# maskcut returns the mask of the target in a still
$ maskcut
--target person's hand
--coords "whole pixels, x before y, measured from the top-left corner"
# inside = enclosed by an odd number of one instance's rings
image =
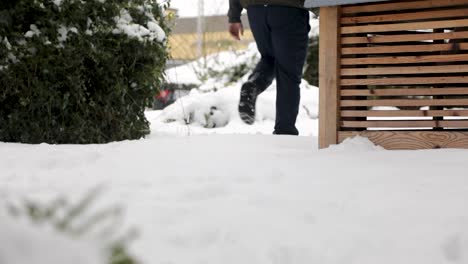
[[[229,26],[229,32],[232,37],[237,40],[240,40],[240,37],[243,36],[244,32],[243,26],[242,23],[230,23]]]

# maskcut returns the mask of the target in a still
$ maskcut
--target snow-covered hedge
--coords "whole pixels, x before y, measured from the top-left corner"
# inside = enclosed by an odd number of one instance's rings
[[[312,36],[309,41],[308,53],[306,61],[305,70],[305,71],[303,75],[305,80],[307,80],[310,84],[318,87],[319,85],[319,50],[319,36]]]
[[[0,1],[0,141],[36,143],[40,142],[59,143],[100,143],[119,140],[140,138],[149,132],[149,125],[144,115],[145,106],[161,82],[167,56],[166,37],[168,30],[163,12],[167,4],[159,4],[154,0],[121,0],[117,1],[101,0],[18,0],[14,1]]]

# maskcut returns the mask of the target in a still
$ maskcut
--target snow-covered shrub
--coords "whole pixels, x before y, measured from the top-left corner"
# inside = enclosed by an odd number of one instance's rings
[[[308,53],[306,61],[304,76],[304,79],[308,81],[310,84],[318,87],[319,83],[319,37],[317,36],[312,36],[309,41]]]
[[[121,232],[121,210],[116,207],[111,207],[97,210],[93,208],[99,193],[98,188],[87,194],[81,201],[72,204],[62,197],[47,204],[31,201],[8,205],[8,215],[3,215],[0,209],[0,262],[6,260],[5,264],[22,263],[51,264],[61,264],[65,263],[74,264],[135,264],[139,262],[128,253],[127,246],[133,235],[134,231]],[[61,252],[56,252],[59,248]],[[34,260],[29,262],[25,260]]]
[[[252,72],[260,58],[256,46],[256,45],[251,44],[248,49],[240,51],[226,51],[203,58],[192,63],[192,69],[195,73],[199,81],[205,84],[199,89],[203,91],[215,91],[231,85],[238,82],[244,77]]]
[[[154,0],[121,0],[117,1],[103,0],[16,0],[12,1],[0,1],[0,141],[36,143],[40,142],[59,143],[100,143],[128,139],[137,139],[148,133],[149,125],[144,115],[144,110],[160,84],[167,56],[166,37],[168,30],[164,13],[167,3],[159,4]]]
[[[201,92],[195,89],[187,96],[181,98],[164,109],[158,118],[164,123],[171,123],[176,122],[182,124],[193,125],[208,128],[221,128],[241,122],[238,113],[238,106],[240,91],[242,84],[242,80],[226,88],[210,92]],[[318,119],[318,89],[304,81],[300,84],[301,90],[301,99],[299,113],[299,118]],[[276,117],[275,103],[276,99],[276,82],[274,82],[266,91],[259,95],[256,105],[256,121],[274,121]]]

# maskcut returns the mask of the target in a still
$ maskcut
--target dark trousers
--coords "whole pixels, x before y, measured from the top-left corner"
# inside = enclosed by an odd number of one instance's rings
[[[263,92],[272,82],[275,77],[277,82],[276,115],[275,129],[274,134],[287,134],[298,135],[298,131],[295,125],[299,109],[300,97],[300,86],[303,68],[307,52],[308,42],[308,33],[310,29],[309,22],[309,12],[305,10],[297,8],[279,6],[261,5],[248,6],[248,16],[251,28],[261,56],[260,61],[249,78],[256,85],[259,92]]]

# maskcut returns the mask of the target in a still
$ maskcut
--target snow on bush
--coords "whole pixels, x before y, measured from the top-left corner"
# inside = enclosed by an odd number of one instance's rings
[[[255,67],[260,57],[255,44],[251,44],[246,50],[240,51],[225,51],[215,54],[206,57],[184,65],[172,68],[166,71],[166,81],[170,83],[189,84],[196,84],[200,86],[199,89],[202,91],[216,91],[239,81]]]
[[[132,17],[127,9],[120,9],[120,15],[114,18],[116,23],[116,27],[113,31],[114,34],[124,34],[131,38],[135,38],[141,41],[157,41],[162,42],[166,38],[166,34],[157,23],[156,19],[154,17],[149,11],[145,11],[144,6],[139,6],[139,9],[144,12],[149,20],[147,23],[147,27],[141,25],[134,22]]]
[[[159,3],[155,0],[90,1],[72,0],[21,0],[17,1],[0,1],[0,86],[3,90],[0,94],[0,140],[10,142],[38,143],[42,142],[55,143],[101,143],[127,139],[137,139],[149,133],[149,124],[144,114],[145,108],[162,83],[164,67],[168,56],[166,34],[169,30],[164,12],[169,3]]]

